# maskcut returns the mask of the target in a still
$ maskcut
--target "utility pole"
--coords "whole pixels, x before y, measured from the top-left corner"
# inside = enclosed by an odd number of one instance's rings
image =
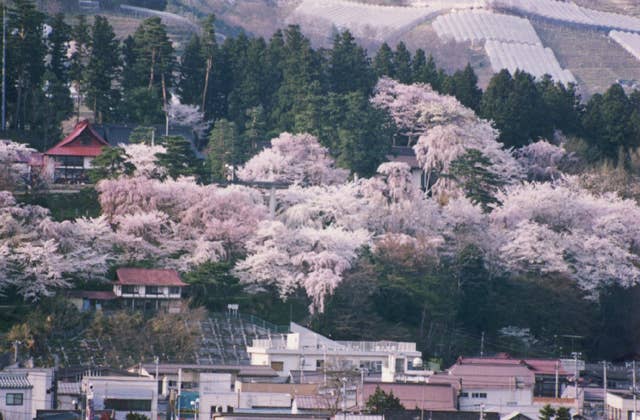
[[[3,4],[3,16],[2,23],[3,21],[2,36],[2,96],[1,125],[2,131],[6,131],[6,21],[6,4]]]
[[[603,360],[603,383],[604,407],[604,411],[605,419],[607,416],[607,362]]]
[[[636,360],[632,361],[632,384],[633,404],[633,408],[634,412],[633,419],[637,420],[637,398],[636,377]]]
[[[14,363],[18,363],[18,359],[19,345],[23,342],[16,340],[14,342],[13,340],[14,354]]]
[[[556,400],[558,398],[559,390],[559,361],[556,361],[555,366],[555,396]]]
[[[481,335],[480,353],[480,357],[483,357],[484,355],[484,334],[485,336],[484,330]]]

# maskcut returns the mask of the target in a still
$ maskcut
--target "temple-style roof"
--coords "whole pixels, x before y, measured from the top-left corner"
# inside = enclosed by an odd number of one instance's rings
[[[153,269],[131,268],[121,268],[116,271],[117,277],[116,284],[123,285],[173,286],[186,286],[188,285],[182,282],[178,274],[175,270],[165,269]]]
[[[28,389],[32,388],[32,384],[29,381],[26,375],[12,374],[6,374],[2,373],[4,374],[0,374],[0,389]]]
[[[96,157],[101,154],[102,148],[109,145],[92,127],[88,119],[78,123],[70,134],[52,148],[45,152],[45,155],[60,156]]]

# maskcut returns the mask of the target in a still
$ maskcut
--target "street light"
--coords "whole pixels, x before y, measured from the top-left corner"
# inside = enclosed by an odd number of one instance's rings
[[[190,404],[194,410],[194,417],[196,420],[198,419],[199,409],[199,404],[200,400],[201,399],[197,398],[194,400],[190,401]]]

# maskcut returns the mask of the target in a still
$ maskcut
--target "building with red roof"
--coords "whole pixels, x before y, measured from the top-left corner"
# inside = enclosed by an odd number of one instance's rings
[[[116,297],[123,299],[126,306],[136,309],[166,309],[170,312],[175,313],[180,311],[182,291],[187,284],[182,281],[177,271],[169,269],[121,268],[116,271],[117,280],[116,280],[113,291]]]
[[[87,181],[87,170],[91,168],[91,163],[95,157],[101,154],[104,147],[110,147],[109,143],[93,129],[88,119],[78,123],[70,134],[61,141],[44,153],[47,160],[46,164],[49,177],[55,183],[83,183]]]
[[[180,313],[182,293],[187,284],[182,281],[176,270],[168,269],[119,268],[116,272],[117,278],[111,291],[91,291],[83,290],[71,291],[67,293],[68,298],[81,310],[100,310],[106,306],[112,308],[126,308],[146,310],[148,309],[165,310],[171,313]]]

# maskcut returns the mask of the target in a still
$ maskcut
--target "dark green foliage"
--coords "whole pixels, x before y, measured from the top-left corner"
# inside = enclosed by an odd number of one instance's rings
[[[104,146],[102,150],[101,154],[92,161],[92,167],[89,172],[89,178],[93,184],[103,179],[117,178],[121,175],[129,175],[136,169],[131,163],[127,162],[124,149],[117,147]]]
[[[377,386],[375,391],[369,398],[366,403],[366,407],[368,411],[372,414],[382,414],[388,410],[404,410],[399,398],[395,397],[392,391],[387,393]]]
[[[212,180],[226,180],[227,165],[232,166],[242,161],[242,148],[239,141],[235,124],[224,119],[216,121],[213,129],[210,134],[207,159]]]
[[[450,77],[446,78],[445,84],[442,88],[443,92],[456,97],[462,104],[476,111],[478,111],[482,97],[482,91],[477,87],[478,78],[470,64],[467,64],[464,70],[458,70]]]
[[[189,293],[191,297],[191,304],[196,307],[203,306],[212,311],[222,312],[226,309],[226,305],[230,303],[239,303],[239,300],[246,301],[246,297],[244,293],[244,289],[237,278],[232,274],[233,262],[208,262],[197,267],[184,276],[184,281],[189,284]]]
[[[393,59],[394,64],[393,67],[395,73],[394,78],[402,83],[406,83],[408,84],[412,82],[412,71],[411,54],[404,43],[400,42],[396,47],[396,51],[394,52]]]
[[[501,131],[500,140],[508,147],[520,147],[542,138],[551,139],[555,130],[560,130],[569,135],[574,135],[579,133],[581,129],[581,116],[583,111],[579,96],[573,86],[566,87],[559,83],[555,83],[547,76],[536,82],[531,75],[518,70],[512,78],[508,71],[504,70],[494,76],[483,95],[479,105],[479,114],[484,118],[492,120],[496,128]],[[599,110],[595,113],[599,115]]]
[[[178,90],[179,95],[183,103],[201,105],[202,93],[204,83],[206,63],[206,59],[203,55],[203,50],[199,35],[193,35],[186,47],[181,60],[179,73]]]
[[[113,120],[117,112],[120,99],[120,92],[116,85],[122,65],[119,53],[119,43],[112,28],[107,19],[101,16],[96,16],[92,29],[89,60],[85,74],[85,80],[87,92],[86,103],[93,111],[95,121],[100,123]]]
[[[559,407],[556,411],[556,415],[555,420],[571,420],[572,418],[571,413],[569,408],[563,407]]]
[[[557,411],[553,408],[548,404],[547,404],[540,409],[540,413],[539,420],[551,420],[555,418],[556,412]]]
[[[464,192],[466,197],[470,199],[474,204],[480,204],[484,212],[489,212],[493,206],[500,204],[498,200],[495,196],[500,187],[504,184],[496,174],[490,171],[491,161],[479,151],[475,149],[469,149],[466,153],[455,160],[451,163],[448,176],[452,178],[460,187]]]
[[[620,85],[611,86],[604,95],[595,94],[588,103],[583,118],[584,136],[597,154],[621,164],[627,169],[630,165],[630,150],[640,145],[640,109],[637,104],[637,94],[632,101],[626,94]]]
[[[328,68],[328,77],[332,92],[341,93],[339,94],[358,91],[368,96],[376,82],[366,51],[355,42],[355,40],[349,31],[345,31],[340,34],[336,35],[334,39],[333,48],[329,51]]]
[[[375,73],[377,77],[387,76],[393,78],[395,77],[394,56],[393,52],[387,43],[383,43],[373,60],[373,66]]]
[[[134,121],[144,125],[151,125],[164,122],[164,114],[161,94],[159,90],[154,88],[150,90],[146,87],[137,87],[130,90],[125,90],[124,95],[124,99],[122,107],[125,112],[126,119],[129,121]]]
[[[73,220],[82,217],[98,217],[101,211],[96,191],[92,188],[86,188],[77,193],[67,194],[40,194],[20,197],[22,202],[37,205],[46,208],[50,211],[52,219],[56,221]]]
[[[430,85],[433,89],[438,91],[440,88],[440,82],[435,62],[431,53],[426,59],[424,50],[418,49],[415,54],[412,65],[413,65],[413,79],[414,83],[425,83]]]
[[[161,139],[162,145],[166,148],[166,153],[159,153],[156,155],[158,164],[166,169],[169,176],[175,179],[181,176],[202,176],[202,165],[196,157],[193,150],[190,142],[183,137],[179,136],[166,136]]]

